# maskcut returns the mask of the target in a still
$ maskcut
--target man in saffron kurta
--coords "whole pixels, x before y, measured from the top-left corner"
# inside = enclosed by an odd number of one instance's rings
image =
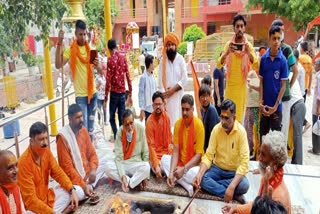
[[[251,65],[253,70],[258,70],[259,66],[257,65],[259,64],[253,47],[244,34],[246,25],[246,21],[242,15],[236,15],[233,20],[233,25],[235,34],[231,40],[227,42],[224,48],[224,52],[218,60],[217,64],[217,68],[220,69],[226,64],[227,65],[226,76],[226,86],[224,98],[233,100],[237,107],[236,119],[241,123],[242,123],[244,117],[245,110],[245,106],[247,94],[246,90],[247,80],[247,75],[250,70]]]
[[[194,101],[191,95],[186,94],[181,98],[182,117],[175,123],[174,130],[174,140],[173,138],[174,145],[173,152],[172,156],[168,155],[164,155],[161,160],[161,165],[162,165],[167,176],[167,183],[170,187],[174,187],[176,182],[183,186],[187,190],[190,197],[193,195],[193,189],[192,182],[197,173],[199,169],[198,165],[204,152],[203,148],[204,144],[205,133],[204,128],[202,121],[198,118],[193,116],[194,105]]]
[[[82,114],[83,116],[80,106],[76,104],[73,104],[69,107],[68,112],[69,124],[63,127],[60,131],[57,137],[56,144],[57,142],[57,150],[59,165],[69,177],[77,191],[77,193],[79,200],[83,200],[86,196],[90,197],[94,195],[93,189],[96,185],[99,180],[105,172],[105,165],[106,163],[105,158],[99,161],[94,147],[90,139],[88,131],[82,126],[83,119]]]
[[[95,83],[94,78],[93,65],[97,71],[102,75],[102,70],[99,64],[98,57],[92,62],[90,64],[90,48],[89,44],[86,40],[86,25],[83,21],[79,20],[76,23],[76,28],[75,32],[76,40],[74,40],[70,47],[65,50],[62,58],[61,47],[63,45],[64,33],[61,29],[58,36],[58,41],[56,50],[55,65],[57,69],[61,68],[64,65],[70,60],[70,67],[71,75],[73,82],[75,94],[76,98],[75,99],[76,103],[80,105],[82,109],[84,120],[84,125],[88,130],[90,134],[92,140],[93,134],[95,113],[97,104],[97,99]]]
[[[175,33],[170,33],[165,36],[164,45],[162,59],[159,65],[159,88],[164,94],[166,101],[166,109],[169,115],[170,119],[170,125],[172,128],[181,115],[180,101],[184,93],[184,88],[187,82],[187,73],[185,61],[183,57],[177,52],[177,48],[179,44],[179,39]]]
[[[152,96],[153,108],[153,112],[150,116],[146,124],[146,134],[147,142],[149,147],[150,161],[152,169],[157,177],[162,177],[163,168],[160,163],[161,159],[165,154],[169,154],[169,146],[172,142],[172,135],[170,127],[170,119],[168,115],[164,110],[164,96],[162,92],[156,91]]]
[[[0,150],[0,213],[5,214],[11,214],[9,213],[17,214],[21,214],[25,213],[25,208],[21,196],[19,187],[17,183],[17,174],[18,170],[17,165],[17,160],[15,156],[11,151],[5,150]]]
[[[53,155],[48,147],[48,137],[46,125],[40,122],[35,122],[30,128],[29,134],[30,140],[30,144],[27,150],[22,155],[19,160],[18,165],[19,170],[18,177],[18,184],[21,190],[21,194],[23,199],[26,210],[35,213],[67,213],[74,212],[78,206],[78,198],[71,181],[57,163]],[[54,188],[48,188],[49,180],[50,177],[54,179],[60,186]]]
[[[258,194],[260,196],[265,195],[269,188],[272,187],[272,194],[271,196],[273,200],[281,202],[287,210],[288,214],[291,214],[291,204],[289,192],[283,179],[284,171],[283,167],[287,159],[287,155],[286,140],[284,136],[281,132],[277,131],[271,131],[262,138],[262,143],[259,149],[259,166],[260,170],[263,175],[261,180],[260,187]],[[225,205],[222,210],[225,214],[237,213],[242,214],[250,214],[252,207],[252,202],[245,204],[241,205],[229,204]]]
[[[147,180],[149,179],[150,173],[149,157],[148,146],[146,140],[144,127],[140,124],[134,122],[133,114],[130,109],[126,109],[123,114],[122,121],[123,119],[123,124],[117,133],[115,144],[115,159],[107,163],[107,170],[106,172],[108,177],[114,180],[121,182],[123,191],[125,192],[129,191],[129,187],[132,189],[139,185],[142,190],[146,185]]]

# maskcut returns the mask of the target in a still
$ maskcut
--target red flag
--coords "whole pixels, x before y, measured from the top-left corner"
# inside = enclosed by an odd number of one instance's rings
[[[198,117],[199,118],[201,119],[201,113],[200,109],[201,107],[199,99],[199,94],[200,84],[195,70],[194,65],[192,61],[190,61],[191,68],[193,81],[194,90],[194,94],[196,109]]]

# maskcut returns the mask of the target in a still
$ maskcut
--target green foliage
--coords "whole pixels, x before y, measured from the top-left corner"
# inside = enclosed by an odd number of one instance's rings
[[[285,0],[287,1],[282,0],[278,1],[272,0],[248,0],[247,9],[254,7],[261,6],[263,12],[270,13],[275,13],[276,15],[283,16],[294,23],[295,30],[300,30],[306,27],[308,23],[320,14],[320,7],[319,0]]]
[[[183,42],[181,42],[178,47],[177,50],[177,52],[183,56],[187,53],[187,43],[189,42],[185,41]]]
[[[223,46],[216,46],[214,49],[214,53],[212,57],[213,60],[216,61],[217,61],[220,56],[220,55],[223,51]]]
[[[103,52],[103,51],[106,47],[107,46],[106,41],[106,34],[104,31],[102,34],[98,39],[98,43],[96,47],[96,48],[100,53]]]
[[[202,38],[206,36],[206,35],[202,29],[202,28],[199,27],[195,24],[192,25],[186,28],[184,33],[183,35],[183,39],[184,43],[186,41],[195,41]]]
[[[26,63],[28,67],[30,67],[38,65],[43,62],[43,60],[41,56],[37,56],[33,55],[30,51],[28,51],[22,54],[21,55],[22,60]]]
[[[105,24],[104,19],[104,0],[87,0],[85,3],[84,9],[84,13],[87,19],[87,22],[88,26],[92,27],[93,26],[97,26],[101,28],[104,28]],[[111,15],[112,17],[117,16],[118,12],[118,8],[116,7],[115,2],[116,1],[112,0],[111,3]]]

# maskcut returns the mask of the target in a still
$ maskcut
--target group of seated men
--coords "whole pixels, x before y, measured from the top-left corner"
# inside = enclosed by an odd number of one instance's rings
[[[158,91],[153,94],[152,101],[154,110],[147,122],[146,129],[138,123],[134,122],[133,114],[129,109],[125,111],[122,118],[123,124],[117,133],[115,144],[115,159],[107,161],[103,158],[99,160],[87,130],[82,125],[82,115],[81,108],[76,104],[72,104],[68,110],[69,124],[62,129],[57,137],[58,164],[48,146],[48,129],[42,122],[37,122],[32,125],[29,132],[30,142],[29,148],[23,153],[18,162],[13,154],[8,151],[0,151],[0,202],[2,213],[24,213],[26,209],[28,213],[69,213],[75,211],[78,206],[78,201],[95,195],[93,189],[106,171],[107,176],[122,183],[122,189],[126,192],[133,188],[139,186],[143,189],[147,184],[151,170],[160,180],[165,174],[168,186],[173,187],[178,183],[187,190],[191,197],[194,193],[194,188],[201,188],[210,194],[223,198],[225,202],[230,202],[234,199],[244,203],[243,196],[249,189],[249,180],[245,177],[249,170],[249,151],[245,129],[235,118],[236,107],[233,101],[228,99],[224,100],[221,105],[221,121],[215,125],[210,135],[207,149],[204,145],[205,139],[205,129],[202,121],[193,115],[194,107],[194,101],[191,95],[186,94],[181,98],[182,117],[175,123],[173,136],[170,127],[170,120],[164,108],[164,94]],[[283,179],[283,168],[287,158],[286,143],[283,135],[279,132],[273,131],[264,136],[260,147],[259,162],[259,167],[263,177],[258,195],[262,197],[264,189],[273,188],[271,199],[281,202],[289,214],[291,207],[289,194]],[[249,213],[252,208],[252,203],[239,205],[227,204],[223,207],[223,213]],[[48,187],[50,176],[60,185],[53,189]]]

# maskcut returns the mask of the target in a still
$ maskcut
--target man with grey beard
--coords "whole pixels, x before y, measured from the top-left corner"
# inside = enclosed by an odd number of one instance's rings
[[[267,135],[263,136],[261,145],[259,149],[259,169],[263,176],[261,180],[258,196],[266,195],[266,192],[273,191],[271,196],[273,200],[280,202],[283,204],[289,214],[291,213],[291,204],[289,192],[283,179],[284,172],[283,168],[287,160],[287,154],[286,141],[283,134],[278,131],[270,131]],[[250,213],[252,208],[252,202],[243,205],[229,204],[225,205],[222,209],[223,214],[240,213]]]

